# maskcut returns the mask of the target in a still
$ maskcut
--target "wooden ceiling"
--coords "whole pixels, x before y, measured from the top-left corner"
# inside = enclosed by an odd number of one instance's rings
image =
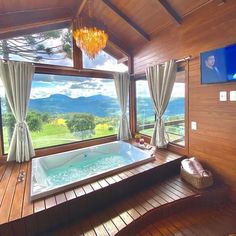
[[[106,50],[120,59],[124,58],[126,54],[131,54],[134,49],[143,45],[152,39],[153,35],[156,35],[168,27],[180,27],[184,22],[187,15],[191,14],[214,0],[125,0],[93,0],[90,10],[97,21],[101,21],[106,25],[110,40]],[[53,29],[69,25],[75,17],[81,14],[88,14],[88,0],[33,0],[0,0],[0,39],[40,31]],[[219,1],[215,0],[217,4],[224,2],[223,0]]]

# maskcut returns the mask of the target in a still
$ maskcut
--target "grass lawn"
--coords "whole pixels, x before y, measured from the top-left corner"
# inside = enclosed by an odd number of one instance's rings
[[[41,131],[37,132],[31,132],[31,136],[33,141],[33,145],[35,149],[44,147],[48,147],[63,144],[75,142],[81,140],[81,137],[76,136],[70,132],[67,126],[62,125],[50,124],[44,124]],[[95,134],[91,136],[88,138],[86,137],[85,139],[90,139],[102,137],[116,134],[117,132],[116,130],[112,130],[97,128],[95,128]],[[4,149],[5,153],[7,153],[9,148],[8,141],[8,136],[6,127],[3,128],[4,138]]]
[[[31,135],[33,142],[34,149],[35,148],[47,147],[57,145],[79,141],[79,138],[75,136],[71,133],[70,132],[66,126],[62,125],[48,124],[44,124],[41,131],[37,132],[31,132]]]

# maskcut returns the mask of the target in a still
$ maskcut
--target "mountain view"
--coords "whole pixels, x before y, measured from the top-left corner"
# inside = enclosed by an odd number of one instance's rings
[[[32,110],[41,112],[56,113],[89,113],[95,116],[103,117],[107,117],[117,115],[119,112],[119,108],[118,101],[114,98],[107,96],[101,95],[97,95],[86,97],[71,98],[65,95],[58,94],[54,94],[49,97],[45,98],[35,99],[30,99],[29,107],[31,111]]]
[[[101,95],[97,95],[86,97],[71,98],[65,95],[59,94],[54,94],[49,97],[45,98],[35,99],[30,99],[29,108],[31,110],[42,112],[55,113],[89,113],[95,116],[103,117],[107,117],[117,115],[119,112],[119,105],[117,99],[107,96]],[[169,103],[165,115],[170,116],[175,115],[184,114],[184,98],[173,98]],[[153,111],[151,99],[146,97],[138,98],[137,108],[140,113],[145,112],[145,116],[153,116]]]
[[[68,143],[112,135],[116,135],[118,131],[118,127],[120,110],[117,98],[100,94],[88,96],[72,97],[60,93],[41,98],[31,98],[29,102],[29,107],[27,117],[27,121],[31,134],[33,142],[35,148],[38,148]],[[141,127],[146,124],[154,123],[154,114],[151,99],[147,97],[137,97],[137,127]],[[11,137],[15,124],[15,120],[12,114],[7,111],[5,97],[2,97],[3,130],[4,136],[4,150],[7,151],[9,147],[8,137]],[[165,116],[174,118],[179,115],[181,118],[184,113],[184,98],[172,98],[170,101],[166,110]],[[167,127],[173,133],[180,133],[182,129],[181,127]],[[152,135],[152,129],[148,129],[143,132],[148,135]],[[174,136],[175,139],[179,137],[178,136]]]
[[[170,100],[165,112],[165,116],[171,116],[180,115],[184,114],[184,98],[182,97],[178,98],[174,98],[170,99]],[[139,97],[137,100],[137,115],[142,116],[145,112],[145,117],[153,116],[154,112],[154,111],[151,99],[147,97]]]

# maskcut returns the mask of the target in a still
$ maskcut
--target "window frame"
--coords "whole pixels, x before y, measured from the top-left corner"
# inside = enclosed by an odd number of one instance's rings
[[[35,73],[46,74],[60,75],[84,77],[90,77],[106,79],[113,79],[113,73],[108,71],[103,71],[89,70],[83,71],[70,67],[60,67],[62,66],[49,65],[45,66],[41,64],[36,64],[35,67]],[[79,141],[63,144],[55,145],[48,147],[44,147],[35,149],[35,157],[59,153],[62,152],[89,146],[101,144],[107,142],[115,141],[117,140],[117,136],[115,133],[114,135],[110,135],[102,137],[95,138]],[[1,108],[0,110],[0,130],[1,128],[0,137],[0,150],[2,158],[0,159],[6,159],[7,154],[4,153],[3,137],[2,132],[3,128],[2,123],[2,117]]]
[[[189,62],[187,61],[188,62],[180,63],[178,64],[178,68],[185,72],[185,122],[184,120],[185,128],[185,146],[182,146],[178,144],[173,143],[169,142],[167,149],[171,151],[179,153],[183,155],[188,155],[189,151],[189,102],[189,98],[188,100],[189,94]],[[136,82],[142,80],[146,80],[146,78],[145,74],[140,74],[133,78],[133,83],[134,89],[133,87],[134,95],[136,96],[133,96],[132,101],[135,105],[132,112],[136,115],[132,119],[133,123],[134,121],[134,126],[132,130],[132,133],[139,133],[137,130],[137,108],[136,104],[137,100],[136,95]],[[150,142],[151,138],[150,136],[143,134],[140,133],[145,140],[145,142]]]
[[[82,51],[76,45],[76,43],[72,35],[72,41],[73,55],[72,53],[73,67],[68,66],[54,65],[32,62],[35,67],[35,73],[62,75],[74,76],[89,77],[108,79],[113,79],[114,71],[108,71],[92,69],[84,68],[83,65],[83,58]],[[67,151],[99,144],[115,141],[117,140],[117,135],[109,135],[111,136],[100,137],[88,140],[78,141],[71,143],[57,145],[49,147],[35,149],[35,157],[37,157],[54,154]],[[73,22],[69,21],[61,24],[48,25],[34,29],[29,29],[17,32],[19,31],[4,35],[4,38],[12,37],[16,37],[24,35],[61,29],[66,28],[70,28],[74,29]],[[0,164],[5,163],[7,158],[7,154],[4,154],[4,149],[2,128],[2,118],[1,105],[0,107]],[[134,86],[132,86],[132,80],[131,82],[130,88],[129,109],[129,114],[130,127],[134,127],[133,118],[133,109],[131,108],[131,104],[135,105],[132,100],[133,96],[130,95],[135,93],[133,93]],[[133,60],[129,53],[118,47],[120,51],[128,57],[128,72],[131,73],[133,65]]]

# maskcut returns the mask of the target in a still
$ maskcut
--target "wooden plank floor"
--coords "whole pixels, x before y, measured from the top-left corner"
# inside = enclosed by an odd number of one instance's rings
[[[47,197],[31,202],[29,197],[30,185],[31,163],[18,164],[14,163],[7,163],[0,166],[0,225],[20,219],[49,209],[61,204],[83,196],[99,189],[108,187],[113,184],[141,173],[181,158],[181,156],[167,151],[157,151],[155,161],[127,170],[115,175],[101,179],[92,183],[77,187],[70,190]],[[26,175],[24,182],[17,182],[17,178],[21,170],[24,170]],[[151,205],[150,203],[146,203],[146,208],[137,208],[140,212],[148,210]],[[110,214],[113,214],[112,209]],[[136,200],[140,202],[140,199]]]
[[[127,235],[133,235],[128,231],[123,231],[128,227],[142,218],[149,213],[152,212],[156,214],[158,209],[162,209],[164,207],[170,207],[173,203],[175,207],[178,201],[182,202],[186,199],[194,199],[201,195],[199,192],[195,191],[182,181],[179,176],[175,176],[169,178],[166,180],[149,187],[139,193],[130,196],[114,204],[107,208],[105,208],[101,211],[81,221],[77,221],[69,224],[48,234],[51,235],[85,235],[83,236],[92,235],[96,236]]]
[[[172,235],[187,236],[227,236],[231,234],[236,234],[236,204],[231,202],[228,202],[214,206],[208,207],[204,207],[189,209],[173,215],[158,220],[151,224],[148,224],[143,230],[135,235],[142,236],[150,236],[155,235],[168,236]]]

